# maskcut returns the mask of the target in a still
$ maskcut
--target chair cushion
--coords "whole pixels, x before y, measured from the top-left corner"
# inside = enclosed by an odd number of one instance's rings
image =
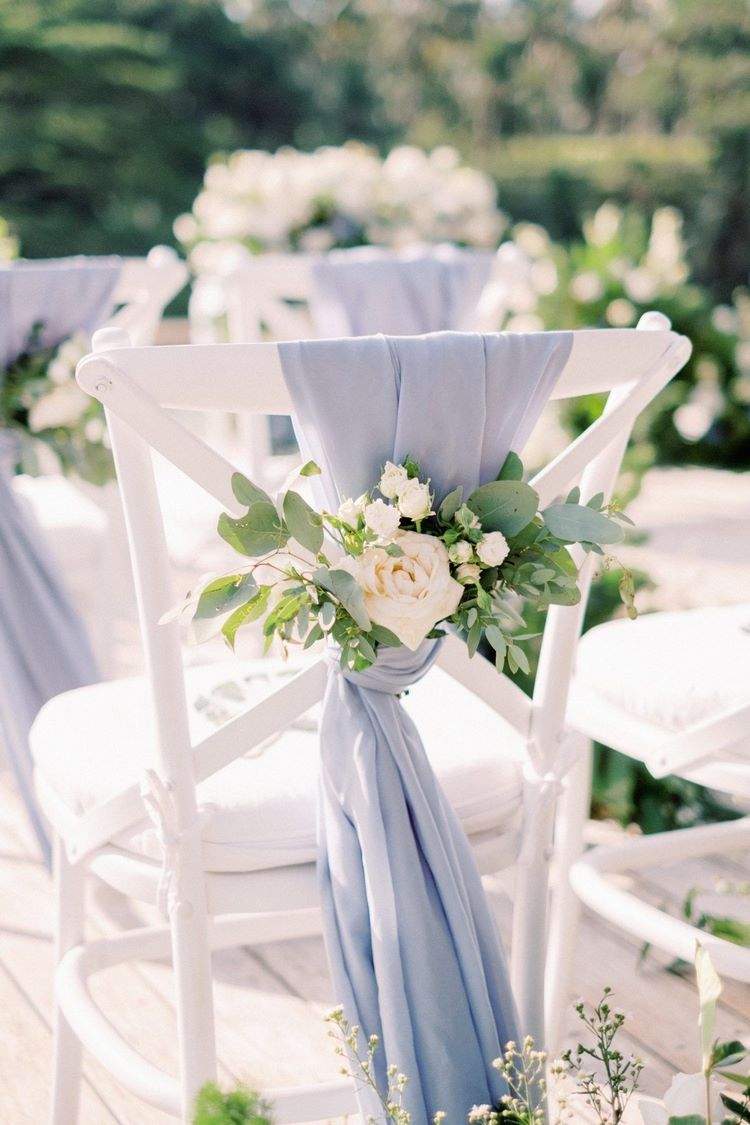
[[[198,796],[203,812],[204,860],[208,871],[250,871],[310,862],[315,858],[316,791],[318,771],[316,717],[312,711],[276,739],[238,759],[198,786]],[[145,679],[129,679],[94,685],[60,695],[45,705],[32,728],[31,743],[40,795],[46,811],[63,835],[71,814],[80,814],[139,779],[147,766],[154,764],[154,737]],[[405,704],[419,726],[429,757],[468,834],[492,829],[516,830],[522,795],[521,763],[523,744],[516,732],[486,705],[437,667],[407,695]],[[186,670],[192,738],[195,744],[218,728],[216,709],[232,710],[232,696],[244,697],[240,710],[272,690],[271,661],[248,664],[215,664]],[[147,820],[112,842],[150,858],[160,858],[160,847]]]
[[[689,728],[726,710],[750,701],[750,604],[650,614],[633,621],[619,620],[599,626],[585,634],[579,645],[574,690],[586,690],[631,716],[664,732],[676,732]]]

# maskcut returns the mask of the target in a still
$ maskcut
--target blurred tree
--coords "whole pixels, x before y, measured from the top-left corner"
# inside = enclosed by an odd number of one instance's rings
[[[746,203],[750,158],[750,6],[743,0],[517,0],[224,0],[94,0],[0,0],[0,209],[18,228],[26,254],[139,249],[169,236],[171,219],[189,206],[210,152],[244,146],[273,148],[289,142],[305,149],[354,137],[387,147],[402,139],[429,146],[446,141],[456,144],[469,161],[497,175],[503,205],[516,217],[542,221],[556,237],[577,237],[583,214],[609,196],[650,210],[669,202],[685,210],[694,265],[724,298],[746,278],[750,257],[750,217]]]
[[[4,0],[0,0],[0,195],[3,213],[19,230],[25,254],[33,256],[71,252],[139,251],[160,240],[170,240],[173,216],[190,204],[210,152],[249,142],[268,147],[290,137],[308,109],[295,73],[299,52],[295,38],[272,28],[251,38],[211,0]]]

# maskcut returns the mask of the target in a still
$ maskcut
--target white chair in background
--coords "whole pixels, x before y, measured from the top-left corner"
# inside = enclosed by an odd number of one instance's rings
[[[201,279],[196,283],[190,304],[191,340],[196,343],[219,342],[216,318],[211,315],[212,306],[216,305],[226,312],[226,339],[238,343],[266,340],[280,341],[315,337],[318,333],[309,308],[314,289],[313,264],[321,255],[298,253],[268,253],[256,256],[248,255],[221,277]],[[489,277],[475,307],[462,322],[449,326],[455,331],[494,331],[503,322],[512,281],[511,275],[520,269],[519,253],[512,244],[504,244],[495,255]],[[255,416],[244,421],[241,432],[242,455],[249,459],[247,467],[252,478],[271,487],[285,478],[290,459],[275,455],[268,419]],[[216,417],[207,437],[220,447],[231,446],[231,430]]]
[[[110,594],[100,581],[101,574],[111,571],[112,530],[122,523],[117,491],[108,487],[87,486],[58,475],[22,476],[14,478],[14,491],[45,537],[57,561],[74,603],[84,616],[101,667],[108,671],[111,661],[112,629],[112,607]],[[152,343],[166,307],[185,285],[188,278],[187,267],[172,248],[157,245],[145,258],[125,258],[114,295],[115,310],[108,325],[126,330],[133,341],[142,344]]]
[[[95,685],[57,697],[42,709],[31,734],[38,796],[56,832],[57,938],[54,1123],[72,1125],[76,1121],[82,1045],[140,1098],[187,1122],[196,1092],[216,1071],[209,949],[316,934],[320,927],[315,874],[316,738],[306,714],[320,701],[327,675],[325,659],[314,657],[295,673],[271,660],[233,669],[255,688],[258,702],[216,730],[187,701],[227,668],[183,669],[179,624],[157,625],[175,601],[150,453],[157,449],[233,513],[239,510],[230,486],[232,466],[167,413],[171,409],[283,414],[291,408],[275,343],[132,348],[124,332],[106,330],[95,335],[94,353],[79,364],[79,383],[106,405],[127,519],[149,678]],[[553,609],[548,616],[533,700],[481,658],[469,661],[463,643],[447,638],[437,666],[410,694],[406,704],[416,719],[439,778],[462,820],[484,875],[516,867],[511,977],[524,1028],[542,1042],[548,872],[557,785],[575,755],[563,725],[568,687],[592,566],[589,560],[582,569],[583,597],[580,606]],[[584,496],[611,490],[633,420],[683,365],[691,349],[687,339],[666,331],[579,331],[555,393],[559,397],[611,390],[606,414],[533,480],[543,506],[580,480]],[[126,1044],[89,995],[89,976],[128,959],[161,957],[171,953],[175,972],[180,1070],[176,1078],[163,1073]],[[163,905],[167,924],[92,942],[84,941],[84,888],[89,871],[134,899]],[[279,1123],[308,1121],[355,1112],[354,1088],[347,1079],[325,1085],[267,1091]]]
[[[677,776],[718,791],[746,810],[750,799],[750,603],[742,605],[649,614],[633,622],[617,620],[588,631],[579,643],[576,673],[571,687],[567,725],[581,734],[644,763],[655,777]],[[584,853],[582,832],[590,790],[591,752],[586,753],[578,766],[577,790],[563,803],[564,824],[559,859],[561,881],[570,877],[571,889],[558,917],[554,979],[556,1003],[567,995],[576,928],[577,898],[616,926],[673,956],[692,962],[698,940],[709,949],[719,974],[750,983],[750,950],[703,931],[649,904],[608,877],[651,867],[750,848],[750,818],[623,839],[615,844],[597,846]]]

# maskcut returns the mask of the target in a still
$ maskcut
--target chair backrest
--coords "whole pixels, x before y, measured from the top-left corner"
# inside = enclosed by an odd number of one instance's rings
[[[265,330],[266,337],[275,340],[288,340],[309,337],[315,329],[307,304],[313,294],[313,262],[320,255],[280,253],[250,257],[221,281],[226,304],[229,339],[235,342],[247,342],[261,339]],[[485,294],[496,294],[492,304],[492,315],[497,313],[498,282],[507,272],[507,262],[501,252],[496,257],[485,287],[476,307],[465,323],[449,325],[452,329],[470,331],[488,327],[489,321]]]
[[[158,738],[156,769],[173,788],[179,817],[187,824],[195,815],[195,780],[221,767],[269,731],[274,701],[244,729],[244,741],[236,737],[244,715],[210,737],[191,757],[178,622],[159,626],[159,619],[175,602],[162,518],[151,460],[152,448],[166,457],[235,515],[245,514],[231,490],[232,465],[169,415],[169,409],[284,414],[292,411],[275,343],[132,347],[124,331],[109,327],[96,334],[93,353],[80,362],[77,375],[80,385],[105,405],[126,517],[141,627],[153,697]],[[571,354],[554,395],[563,398],[596,392],[610,392],[603,416],[533,479],[542,507],[579,481],[584,499],[600,491],[610,495],[634,419],[688,360],[690,341],[670,331],[665,318],[648,313],[640,329],[575,331]],[[507,716],[527,738],[536,769],[553,761],[563,724],[568,685],[592,567],[589,559],[582,570],[583,596],[578,607],[554,607],[548,615],[534,697],[531,703],[509,679],[474,661],[470,666],[462,646],[446,644],[443,666]],[[309,707],[322,688],[326,675],[321,663],[286,686],[275,722],[278,730]]]
[[[140,344],[152,343],[165,308],[184,286],[188,279],[188,268],[172,248],[165,246],[155,246],[145,258],[125,258],[114,296],[116,305],[120,306],[111,319],[110,325],[124,329],[133,343]]]

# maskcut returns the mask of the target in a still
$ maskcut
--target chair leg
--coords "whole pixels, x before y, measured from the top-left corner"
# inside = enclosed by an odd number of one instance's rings
[[[538,807],[531,789],[527,787],[524,802],[524,834],[521,858],[516,869],[513,902],[513,929],[511,951],[511,984],[518,1011],[521,1037],[531,1035],[538,1049],[545,1049],[544,1009],[544,970],[546,955],[547,904],[549,878],[549,860],[551,848],[553,813],[552,807]]]
[[[554,1052],[559,1049],[565,1008],[569,1000],[581,904],[570,883],[570,869],[582,853],[584,830],[590,807],[592,756],[592,743],[581,735],[581,750],[579,758],[568,776],[558,807],[555,844],[555,884],[553,893],[548,943],[548,957],[546,973],[546,1016],[545,1020],[548,1050]]]
[[[68,1024],[55,998],[53,1020],[53,1088],[51,1117],[52,1125],[75,1125],[78,1117],[82,1068],[82,1049],[80,1041]],[[63,844],[59,837],[55,837],[53,863],[56,891],[55,966],[69,950],[83,941],[85,914],[85,871],[81,865],[71,866],[68,861]]]
[[[174,975],[175,979],[182,1104],[182,1119],[187,1125],[193,1121],[193,1109],[197,1093],[205,1083],[216,1080],[216,1058],[211,959],[208,941],[206,912],[201,895],[192,894],[189,901],[177,902],[170,915]]]

